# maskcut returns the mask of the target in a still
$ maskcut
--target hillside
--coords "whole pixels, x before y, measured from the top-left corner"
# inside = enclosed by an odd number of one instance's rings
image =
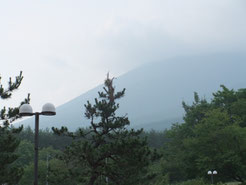
[[[246,54],[240,53],[223,53],[199,56],[178,57],[163,61],[154,63],[150,63],[139,67],[119,77],[115,80],[115,84],[118,89],[126,88],[126,96],[121,100],[119,114],[123,115],[127,114],[131,122],[131,126],[135,128],[155,129],[158,130],[168,128],[175,122],[181,122],[183,116],[182,101],[191,103],[193,99],[193,93],[198,92],[200,96],[210,99],[211,93],[219,90],[221,84],[225,85],[229,88],[237,89],[246,87],[245,73],[246,69]],[[79,127],[85,127],[89,125],[88,121],[84,117],[84,105],[87,100],[92,101],[97,97],[97,92],[102,89],[102,85],[99,86],[62,105],[57,108],[57,115],[53,117],[40,117],[40,127],[45,128],[54,126],[57,127],[66,126],[73,130]],[[19,123],[26,125],[34,125],[34,119],[28,119]]]

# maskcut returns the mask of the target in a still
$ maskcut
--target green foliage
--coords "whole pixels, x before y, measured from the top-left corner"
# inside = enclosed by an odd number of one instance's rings
[[[91,120],[91,127],[88,129],[79,129],[75,132],[70,132],[65,128],[54,130],[58,136],[47,130],[40,131],[40,143],[41,149],[39,154],[40,164],[39,180],[40,184],[45,184],[47,180],[50,185],[98,184],[105,185],[108,178],[108,184],[116,184],[157,185],[205,185],[210,184],[210,176],[207,175],[207,171],[216,169],[218,173],[214,178],[215,184],[222,185],[221,181],[225,184],[236,184],[238,183],[224,183],[229,181],[245,181],[246,175],[246,131],[245,122],[246,108],[245,104],[246,100],[246,89],[241,89],[237,91],[230,90],[223,86],[221,91],[214,93],[214,98],[209,102],[199,97],[197,93],[194,94],[194,102],[191,106],[183,102],[183,106],[185,110],[184,124],[174,124],[171,129],[159,132],[153,131],[147,132],[131,130],[127,130],[125,126],[130,124],[126,116],[121,117],[117,116],[116,112],[119,107],[115,100],[124,95],[124,90],[119,93],[114,93],[114,87],[107,88],[106,84],[113,85],[109,80],[105,85],[104,92],[99,92],[99,99],[95,100],[94,106],[88,102],[86,106],[86,117]],[[26,128],[19,136],[23,140],[20,144],[17,154],[20,158],[12,164],[25,166],[23,178],[21,180],[21,184],[32,184],[33,178],[33,139],[34,133],[30,128]],[[152,149],[147,148],[147,142]],[[66,148],[64,147],[68,144],[71,144]],[[163,148],[159,149],[162,144]],[[94,181],[91,180],[93,176]]]
[[[47,157],[48,155],[49,166],[48,170],[42,167],[38,170],[44,170],[44,172],[39,172],[42,174],[48,173],[48,181],[50,185],[54,184],[55,185],[73,185],[78,183],[73,177],[68,169],[72,167],[67,165],[64,160],[60,160],[60,156],[65,147],[66,143],[71,143],[71,138],[64,136],[59,136],[55,135],[47,129],[45,130],[40,130],[39,141],[40,148],[39,155],[39,160],[42,164],[47,163]],[[33,181],[33,174],[34,144],[33,145],[34,132],[29,126],[21,131],[18,135],[18,137],[21,141],[19,145],[16,153],[19,157],[15,162],[18,166],[22,166],[25,170],[23,175],[22,184]],[[159,173],[160,168],[159,164],[163,162],[156,162],[152,164],[147,171],[147,173],[143,175],[144,181],[139,184],[144,185],[156,184],[154,182],[164,182],[165,176],[164,178],[163,173]],[[160,132],[154,131],[149,132],[142,132],[140,138],[145,138],[146,136],[150,147],[155,148],[160,148],[160,140],[165,142],[165,131]],[[100,177],[99,181],[102,185],[104,177]],[[90,130],[84,129],[80,129],[84,132],[88,132]],[[45,184],[46,182],[41,182],[39,178],[39,183]],[[156,152],[153,148],[153,153]],[[80,170],[78,167],[78,174]],[[157,154],[152,156],[158,156]],[[159,143],[158,145],[154,143]],[[76,132],[79,134],[79,131]],[[75,170],[71,170],[74,172]],[[41,178],[45,180],[45,178]]]
[[[19,183],[21,185],[33,184],[34,180],[34,165],[35,164],[31,163],[29,165],[24,168],[24,174],[21,179]],[[38,178],[39,184],[45,184],[47,175],[47,166],[45,161],[39,160]]]
[[[162,147],[164,144],[165,143],[168,141],[166,137],[165,138],[165,133],[167,132],[163,131],[150,130],[149,132],[144,131],[141,133],[141,137],[144,138],[145,138],[146,136],[149,147],[158,149]]]
[[[47,157],[53,159],[51,158],[55,158],[61,155],[62,153],[62,151],[58,150],[55,149],[50,146],[51,147],[43,148],[39,151],[39,159],[42,160],[47,160]]]
[[[50,185],[71,185],[78,184],[75,179],[71,176],[69,172],[69,168],[67,166],[64,162],[63,160],[57,159],[55,158],[51,160],[49,164],[50,164],[49,171],[49,176],[48,181]]]
[[[144,183],[141,183],[141,185],[158,185],[169,184],[169,175],[168,173],[164,173],[162,169],[165,164],[163,160],[159,160],[151,163],[153,164],[149,165],[147,174]]]
[[[226,87],[222,85],[221,88],[222,86],[223,91],[217,91],[219,92],[212,94],[214,95],[214,99],[212,101],[213,106],[222,108],[224,110],[228,113],[231,118],[231,122],[233,122],[236,120],[241,122],[239,123],[241,127],[246,127],[246,89],[240,89],[237,91],[227,89]]]
[[[79,182],[90,185],[97,184],[105,184],[108,179],[108,184],[135,184],[140,182],[148,164],[150,159],[150,150],[147,145],[146,139],[141,139],[140,136],[143,130],[127,130],[125,126],[129,125],[129,119],[125,116],[117,116],[116,112],[120,105],[116,101],[125,95],[125,89],[119,92],[115,92],[115,88],[113,85],[113,79],[107,78],[105,82],[104,92],[99,92],[99,99],[95,98],[95,104],[93,105],[88,101],[85,106],[86,108],[85,116],[92,122],[87,133],[81,129],[76,133],[72,133],[67,130],[67,128],[57,129],[52,128],[56,134],[65,134],[74,138],[76,140],[64,151],[63,159],[70,168],[69,169],[71,175]]]
[[[20,72],[20,75],[15,78],[15,82],[13,84],[12,79],[10,76],[8,84],[8,88],[4,88],[2,84],[1,83],[1,75],[0,78],[0,95],[1,99],[6,99],[11,97],[12,96],[12,92],[17,89],[18,89],[18,88],[20,85],[23,79],[22,72]]]
[[[209,185],[209,184],[204,182],[203,179],[191,179],[193,180],[188,180],[184,182],[176,184],[174,185]],[[218,183],[217,185],[219,185]]]
[[[19,141],[16,135],[22,130],[22,127],[16,128],[10,127],[10,123],[21,117],[18,115],[19,111],[19,107],[12,108],[8,107],[10,108],[3,107],[0,111],[0,184],[8,183],[9,184],[16,184],[19,180],[22,174],[23,170],[20,166],[17,165],[16,161],[18,158],[18,154],[17,156],[16,150],[20,142]],[[0,79],[0,99],[3,99],[2,100],[11,98],[12,94],[13,91],[17,89],[20,85],[23,79],[22,72],[20,72],[20,75],[16,77],[15,81],[13,83],[11,77],[9,80],[8,87],[4,88],[1,82],[1,76]],[[28,97],[22,102],[19,104],[27,103],[30,101],[29,94]]]
[[[19,140],[17,140],[15,135],[9,130],[1,128],[0,131],[0,178],[0,184],[9,183],[9,184],[13,184],[17,182],[21,176],[23,171],[22,168],[21,168],[16,165],[14,165],[14,162],[17,160],[18,156],[15,152],[19,144]]]
[[[219,172],[214,179],[224,181],[234,180],[242,182],[246,180],[246,128],[245,130],[246,120],[245,118],[246,108],[245,104],[246,100],[246,89],[241,89],[237,91],[227,89],[225,86],[221,86],[223,90],[213,93],[214,97],[211,102],[199,98],[196,92],[194,96],[194,102],[192,105],[188,105],[183,102],[183,106],[185,110],[184,123],[180,125],[176,123],[170,130],[166,131],[166,136],[169,142],[164,145],[163,158],[166,163],[162,170],[169,175],[170,182],[184,181],[190,179],[194,179],[198,177],[208,178],[207,171],[215,169]]]
[[[60,150],[56,150],[51,147],[47,147],[49,148],[44,148],[40,150],[39,155],[39,168],[38,172],[39,184],[46,184],[46,182],[49,182],[49,184],[62,184],[60,180],[60,183],[51,183],[53,182],[55,177],[53,172],[58,173],[59,173],[60,178],[64,173],[68,174],[68,170],[62,160],[56,159],[57,155],[58,156],[62,153]],[[19,183],[20,185],[33,184],[34,179],[34,175],[33,170],[34,172],[33,155],[34,153],[33,144],[28,141],[23,140],[25,141],[22,141],[18,149],[18,153],[22,151],[26,153],[19,153],[20,157],[17,161],[17,164],[21,162],[24,167],[24,173]],[[63,179],[64,184],[66,183],[65,179]],[[71,179],[70,182],[72,182]],[[28,156],[25,155],[27,154]]]
[[[39,130],[39,147],[42,148],[52,147],[52,148],[61,150],[65,149],[66,146],[72,143],[72,138],[64,136],[58,136],[48,129],[44,129],[46,130]],[[18,134],[18,138],[22,140],[26,140],[32,143],[34,143],[34,132],[30,127],[26,127],[28,128],[23,129],[21,133]]]
[[[13,91],[17,90],[21,83],[23,78],[22,73],[21,71],[20,74],[20,75],[16,77],[15,82],[12,82],[12,80],[10,77],[9,81],[7,89],[6,87],[5,89],[1,83],[1,75],[0,78],[0,99],[7,99],[11,98],[12,94]],[[19,118],[21,117],[18,115],[19,111],[19,107],[11,108],[10,106],[9,108],[3,107],[2,111],[1,109],[0,112],[0,121],[4,122],[3,123],[2,128],[3,126],[7,127],[10,125],[8,124],[14,121]],[[30,99],[30,95],[28,93],[28,97],[23,101],[19,104],[21,105],[25,103],[29,103]]]
[[[31,160],[32,162],[34,158],[34,147],[33,143],[29,142],[31,141],[25,140],[21,140],[21,141],[17,149],[17,152],[16,152],[19,157],[18,158],[15,163],[19,165],[19,166],[23,166],[23,167],[30,164]]]

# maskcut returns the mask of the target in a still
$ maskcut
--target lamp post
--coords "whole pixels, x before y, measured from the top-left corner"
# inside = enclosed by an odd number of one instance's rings
[[[208,173],[206,174],[211,175],[211,184],[213,184],[213,175],[217,175],[217,171],[216,170],[212,171],[208,171]]]
[[[35,115],[35,143],[34,150],[35,148],[34,165],[34,185],[38,185],[38,144],[39,126],[39,117],[40,115],[51,116],[56,115],[55,105],[54,107],[54,105],[50,103],[46,103],[42,108],[42,112],[37,112],[33,113],[32,107],[28,104],[24,104],[20,107],[19,111],[19,115],[22,116],[31,116]]]

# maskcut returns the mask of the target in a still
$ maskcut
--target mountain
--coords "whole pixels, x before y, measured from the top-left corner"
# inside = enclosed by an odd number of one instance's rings
[[[137,128],[154,129],[158,130],[168,128],[175,122],[182,122],[182,118],[184,114],[182,106],[182,101],[192,104],[194,92],[198,92],[199,95],[209,100],[214,92],[220,89],[220,85],[222,84],[231,89],[246,88],[246,54],[242,53],[222,53],[220,54],[200,55],[194,56],[178,57],[159,62],[151,63],[141,66],[115,79],[115,83],[116,89],[120,90],[126,88],[126,96],[120,100],[120,108],[117,114],[122,115],[127,114],[131,122],[131,127]],[[84,116],[84,105],[88,100],[93,102],[94,98],[98,96],[97,92],[102,90],[102,84],[93,89],[62,105],[57,108],[57,115],[52,117],[40,116],[40,127],[45,128],[54,126],[57,127],[66,126],[72,130],[82,127],[87,127],[89,123]],[[34,125],[34,119],[30,118],[19,123],[26,125]]]

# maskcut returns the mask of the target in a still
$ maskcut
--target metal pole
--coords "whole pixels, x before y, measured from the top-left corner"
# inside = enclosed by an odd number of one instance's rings
[[[35,145],[34,149],[35,149],[34,166],[34,185],[38,185],[38,143],[39,127],[39,113],[35,113]]]
[[[213,183],[213,173],[212,171],[211,177],[212,185]]]

